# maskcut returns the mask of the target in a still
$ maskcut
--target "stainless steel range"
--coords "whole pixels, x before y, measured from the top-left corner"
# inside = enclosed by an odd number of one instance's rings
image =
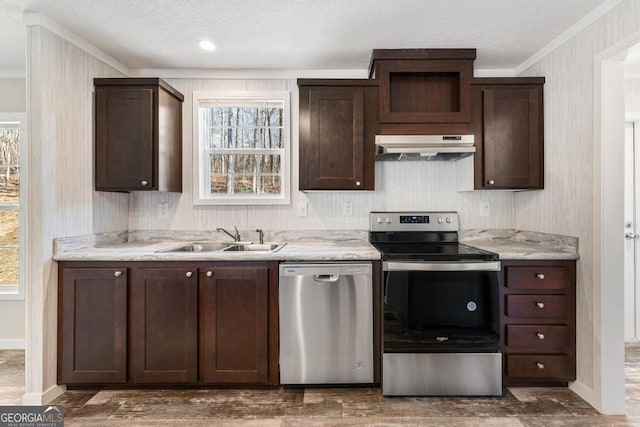
[[[458,216],[456,212],[371,212],[369,240],[382,254],[383,266],[383,364],[382,387],[384,395],[502,395],[502,362],[500,350],[499,279],[500,263],[496,254],[458,243]]]

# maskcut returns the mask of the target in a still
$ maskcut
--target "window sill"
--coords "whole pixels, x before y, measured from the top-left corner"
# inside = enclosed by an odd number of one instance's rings
[[[7,300],[24,300],[24,293],[21,288],[17,285],[0,285],[0,301]]]

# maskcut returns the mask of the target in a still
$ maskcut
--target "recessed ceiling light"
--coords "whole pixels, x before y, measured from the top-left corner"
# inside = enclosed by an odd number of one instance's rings
[[[200,48],[207,51],[211,51],[215,50],[215,46],[211,41],[207,40],[200,40],[199,43]]]

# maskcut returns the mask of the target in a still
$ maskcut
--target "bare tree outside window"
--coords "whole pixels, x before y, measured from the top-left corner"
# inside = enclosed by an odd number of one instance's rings
[[[0,122],[0,285],[17,285],[19,281],[19,262],[18,249],[19,241],[18,237],[19,231],[19,199],[20,177],[20,128],[18,122]]]

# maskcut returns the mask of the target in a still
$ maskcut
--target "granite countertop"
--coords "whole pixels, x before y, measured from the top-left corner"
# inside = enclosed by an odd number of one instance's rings
[[[500,259],[519,260],[579,260],[578,243],[578,238],[574,237],[553,234],[511,229],[504,230],[488,229],[484,230],[462,230],[459,234],[459,242],[498,254]]]
[[[234,243],[220,233],[196,231],[142,231],[111,233],[55,239],[53,259],[57,261],[227,261],[263,260],[294,261],[347,261],[380,259],[380,254],[367,240],[369,232],[365,231],[335,231],[265,232],[265,242],[286,242],[285,246],[275,252],[161,252],[172,247],[189,242],[205,241]],[[460,239],[462,243],[499,254],[500,259],[523,260],[575,260],[579,258],[577,238],[552,234],[518,230],[488,230],[460,230]]]
[[[285,246],[274,252],[259,251],[227,252],[222,251],[198,252],[161,252],[164,250],[190,242],[201,241],[235,243],[219,233],[199,232],[146,232],[110,233],[99,235],[55,239],[53,259],[57,261],[235,261],[258,260],[301,261],[330,261],[373,260],[380,259],[380,254],[367,240],[366,233],[349,231],[335,232],[312,231],[308,232],[265,232],[265,243],[279,243],[286,242]]]

